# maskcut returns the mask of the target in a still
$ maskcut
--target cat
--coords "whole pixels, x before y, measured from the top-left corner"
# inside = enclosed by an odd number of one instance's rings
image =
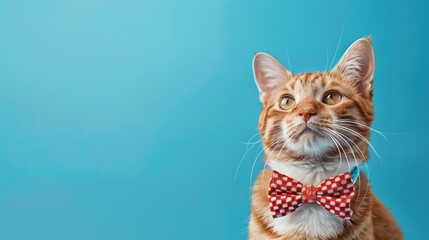
[[[371,191],[366,176],[360,172],[354,185],[355,194],[351,201],[352,219],[343,219],[331,213],[316,203],[304,204],[294,211],[284,216],[274,218],[269,208],[268,189],[274,171],[292,178],[305,185],[317,186],[327,179],[349,171],[354,167],[366,163],[369,157],[368,149],[371,123],[373,119],[373,79],[375,64],[373,49],[370,36],[357,40],[348,48],[336,66],[331,71],[293,74],[267,53],[255,53],[253,60],[253,71],[262,107],[259,118],[258,129],[265,153],[264,162],[270,169],[263,169],[252,187],[251,212],[248,227],[248,240],[277,239],[295,239],[333,240],[362,239],[366,240],[379,239],[387,239],[391,240],[402,239],[402,234],[393,217]]]

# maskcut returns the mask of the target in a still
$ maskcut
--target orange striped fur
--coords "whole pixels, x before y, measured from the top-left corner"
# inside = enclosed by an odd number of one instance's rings
[[[298,210],[281,218],[273,219],[269,211],[267,191],[273,168],[305,184],[318,185],[325,179],[346,171],[359,164],[365,164],[369,156],[368,149],[370,133],[369,127],[374,117],[373,112],[372,93],[374,66],[373,50],[370,38],[362,38],[352,44],[335,67],[329,72],[302,73],[293,75],[272,57],[263,53],[255,54],[253,65],[255,78],[259,90],[262,106],[258,127],[265,152],[264,161],[269,168],[260,173],[252,189],[251,213],[248,229],[248,238],[252,240],[275,239],[313,239],[317,240],[340,239],[402,239],[402,235],[392,216],[371,192],[367,178],[361,173],[355,184],[356,194],[352,201],[353,216],[351,220],[343,220],[328,212],[315,203],[301,206]],[[336,104],[332,99],[335,94],[339,94],[340,99]]]

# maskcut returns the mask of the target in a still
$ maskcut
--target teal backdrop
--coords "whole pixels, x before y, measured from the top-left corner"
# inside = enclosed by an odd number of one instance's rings
[[[374,128],[385,133],[387,140],[374,133],[370,139],[382,159],[372,156],[369,162],[371,187],[396,217],[407,239],[425,239],[427,235],[428,197],[428,149],[429,45],[427,1],[277,1],[219,0],[189,1],[148,0],[144,1],[120,0],[13,1],[1,0],[0,9],[0,239],[22,240],[97,239],[246,239],[249,210],[249,185],[263,166],[258,143],[250,148],[258,140],[256,127],[260,106],[251,68],[253,53],[259,51],[270,53],[295,73],[322,70],[336,62],[349,44],[360,37],[372,35],[376,61],[374,100],[375,104]]]

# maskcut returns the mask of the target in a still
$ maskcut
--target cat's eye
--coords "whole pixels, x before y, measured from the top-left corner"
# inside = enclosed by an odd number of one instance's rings
[[[327,93],[326,93],[324,97],[323,98],[323,103],[327,104],[328,105],[333,105],[337,104],[341,101],[342,97],[343,96],[339,93],[335,91],[331,91]]]
[[[294,107],[295,103],[295,100],[292,96],[288,95],[287,95],[282,97],[279,103],[281,109],[285,110],[292,109],[290,108]]]

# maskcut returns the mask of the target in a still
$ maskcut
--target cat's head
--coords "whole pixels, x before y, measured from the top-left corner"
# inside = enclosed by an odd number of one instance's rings
[[[295,160],[322,157],[328,159],[337,159],[340,153],[349,155],[353,152],[359,160],[364,161],[369,157],[367,152],[369,133],[369,127],[373,119],[372,91],[374,68],[374,55],[370,38],[362,38],[353,43],[344,54],[339,62],[333,69],[326,73],[320,72],[293,74],[268,54],[262,53],[255,54],[253,61],[254,76],[258,87],[262,110],[260,114],[258,127],[267,157],[281,159],[285,156],[289,159]]]

